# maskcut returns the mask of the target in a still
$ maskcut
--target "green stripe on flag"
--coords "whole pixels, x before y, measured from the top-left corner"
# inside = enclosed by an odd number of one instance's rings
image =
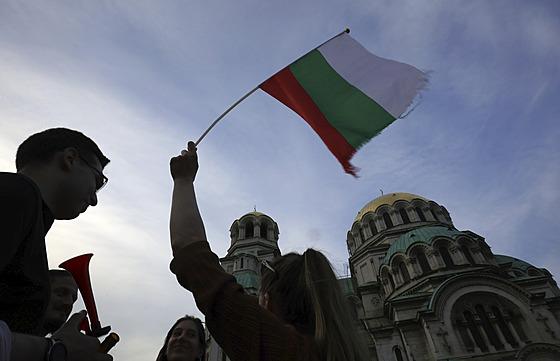
[[[288,67],[294,76],[316,104],[330,124],[339,131],[346,140],[356,149],[378,134],[396,119],[381,106],[354,86],[350,84],[333,69],[318,50],[314,50]]]

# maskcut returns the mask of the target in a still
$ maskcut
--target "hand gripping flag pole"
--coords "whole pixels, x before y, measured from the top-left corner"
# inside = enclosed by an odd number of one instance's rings
[[[243,100],[260,88],[287,106],[299,115],[313,128],[333,154],[339,161],[347,173],[357,176],[357,169],[349,162],[357,150],[403,114],[428,82],[427,74],[410,65],[375,56],[347,34],[350,30],[346,29],[293,62],[253,89],[233,105],[214,122],[195,144],[198,144],[214,125]]]

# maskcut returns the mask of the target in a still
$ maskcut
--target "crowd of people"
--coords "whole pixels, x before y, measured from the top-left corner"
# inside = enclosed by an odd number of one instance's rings
[[[75,219],[90,206],[97,206],[97,193],[108,181],[103,171],[109,160],[92,140],[80,132],[64,128],[54,128],[32,135],[22,143],[16,153],[16,173],[0,172],[0,361],[43,361],[103,361],[112,360],[112,356],[100,349],[100,340],[77,330],[85,315],[85,310],[69,316],[77,296],[77,286],[71,275],[61,270],[49,270],[44,237],[56,219]],[[294,360],[361,361],[369,359],[368,351],[361,339],[328,259],[319,251],[310,248],[302,254],[290,253],[262,265],[259,298],[246,294],[234,277],[223,270],[216,255],[211,251],[195,197],[194,180],[199,167],[195,144],[189,141],[188,148],[170,160],[173,189],[170,225],[170,236],[173,255],[170,268],[182,286],[192,293],[200,310],[204,314],[206,328],[231,360]],[[206,351],[205,330],[200,319],[186,315],[177,320],[168,333],[155,361],[187,361],[204,360]]]

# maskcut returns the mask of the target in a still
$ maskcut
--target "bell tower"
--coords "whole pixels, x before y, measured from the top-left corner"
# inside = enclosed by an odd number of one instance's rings
[[[231,244],[226,256],[220,259],[222,267],[229,273],[234,275],[239,283],[244,287],[247,293],[257,295],[260,278],[260,265],[263,260],[271,261],[281,254],[278,244],[279,230],[277,223],[269,216],[255,210],[234,221],[230,229]]]

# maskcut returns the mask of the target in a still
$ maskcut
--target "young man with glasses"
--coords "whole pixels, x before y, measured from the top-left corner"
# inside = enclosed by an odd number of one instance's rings
[[[31,136],[19,146],[16,156],[16,173],[0,172],[0,361],[9,356],[13,360],[49,360],[56,361],[69,359],[92,360],[111,360],[112,356],[98,353],[99,340],[78,332],[77,325],[86,316],[83,312],[75,314],[50,340],[30,335],[38,334],[50,297],[50,288],[47,257],[45,246],[45,236],[55,219],[73,219],[97,203],[97,192],[108,182],[102,171],[109,161],[94,142],[82,133],[64,128],[52,128]]]

